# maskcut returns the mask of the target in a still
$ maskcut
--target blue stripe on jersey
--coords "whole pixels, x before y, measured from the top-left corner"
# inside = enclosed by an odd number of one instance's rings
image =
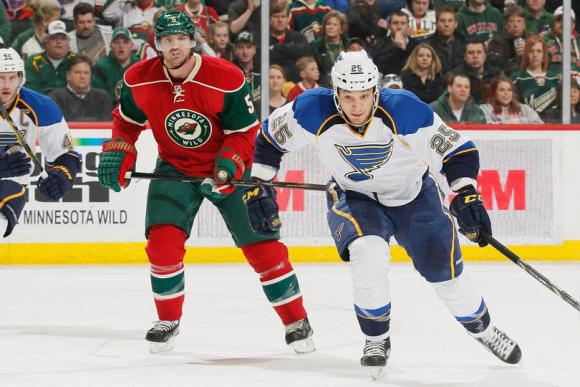
[[[292,106],[294,117],[301,127],[314,135],[317,134],[322,124],[330,117],[338,113],[334,101],[334,91],[326,88],[316,88],[307,90],[296,98]]]
[[[396,134],[405,135],[416,133],[419,128],[433,126],[434,117],[432,108],[427,104],[421,101],[412,93],[408,91],[382,88],[380,92],[379,104],[392,118],[395,124]]]
[[[62,122],[62,114],[60,109],[54,101],[48,97],[25,87],[22,87],[20,91],[19,103],[21,102],[33,111],[31,112],[38,120],[37,124],[39,127],[44,126],[48,126]]]
[[[472,141],[468,141],[444,157],[443,162],[447,161],[448,160],[459,153],[469,150],[473,150],[477,149],[475,144]]]
[[[455,316],[456,320],[460,322],[465,323],[473,321],[478,319],[483,315],[485,314],[486,310],[486,305],[483,299],[482,299],[479,307],[477,311],[472,314],[468,316]]]

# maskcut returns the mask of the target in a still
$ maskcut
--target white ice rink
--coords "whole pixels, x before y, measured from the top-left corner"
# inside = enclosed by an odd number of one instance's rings
[[[205,387],[286,386],[290,387],[357,386],[447,387],[468,386],[580,386],[580,314],[511,262],[488,264],[467,262],[467,270],[483,292],[495,323],[519,343],[523,352],[522,362],[515,366],[503,364],[466,334],[429,287],[408,264],[392,265],[392,352],[385,379],[373,383],[359,365],[363,341],[353,312],[349,271],[347,264],[317,265],[295,265],[314,330],[317,352],[307,355],[297,356],[283,343],[283,327],[259,288],[257,277],[248,265],[205,266],[189,265],[186,275],[186,300],[181,332],[175,351],[162,355],[152,356],[143,337],[155,317],[147,266],[104,266],[0,267],[0,386],[188,386]],[[543,264],[534,262],[533,266],[576,298],[580,297],[580,263]]]

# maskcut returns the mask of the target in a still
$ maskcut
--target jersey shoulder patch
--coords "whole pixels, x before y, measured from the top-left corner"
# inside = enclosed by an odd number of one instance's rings
[[[340,118],[334,102],[334,91],[326,88],[316,88],[307,90],[296,98],[293,103],[292,108],[296,120],[302,128],[315,135],[321,130],[325,123],[332,121],[335,118]]]
[[[246,81],[245,77],[241,69],[232,63],[224,59],[205,56],[201,57],[197,56],[198,60],[201,60],[201,66],[192,81],[199,84],[228,93],[237,91],[243,87]]]
[[[53,100],[46,96],[23,86],[20,91],[18,104],[21,109],[29,109],[31,117],[37,124],[38,127],[54,125],[61,122],[63,118],[61,111],[57,104]]]
[[[143,61],[137,62],[132,65],[125,71],[124,78],[125,83],[130,87],[133,87],[145,84],[159,82],[171,82],[167,78],[163,70],[163,67],[161,63],[160,56]]]
[[[395,90],[386,88],[382,88],[380,94],[379,107],[383,109],[393,119],[396,134],[404,135],[416,133],[419,128],[431,126],[433,124],[434,116],[431,106],[423,102],[414,94],[406,90]]]

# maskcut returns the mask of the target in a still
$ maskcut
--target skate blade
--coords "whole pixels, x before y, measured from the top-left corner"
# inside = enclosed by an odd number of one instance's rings
[[[379,366],[368,366],[370,367],[366,367],[370,375],[372,380],[375,381],[382,379],[384,376],[384,371],[385,367]]]
[[[304,354],[313,352],[317,349],[316,348],[312,339],[311,337],[305,339],[292,342],[290,345],[294,350],[297,354]]]
[[[150,353],[153,354],[158,354],[171,351],[175,348],[175,337],[171,337],[166,343],[151,342],[150,347]]]

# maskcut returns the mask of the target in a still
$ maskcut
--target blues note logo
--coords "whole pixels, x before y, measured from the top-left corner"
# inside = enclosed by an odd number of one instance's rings
[[[391,157],[393,150],[393,139],[388,144],[371,144],[356,146],[347,146],[335,145],[339,154],[354,170],[345,174],[345,177],[356,182],[364,181],[372,179],[373,177],[370,173],[386,163]]]

